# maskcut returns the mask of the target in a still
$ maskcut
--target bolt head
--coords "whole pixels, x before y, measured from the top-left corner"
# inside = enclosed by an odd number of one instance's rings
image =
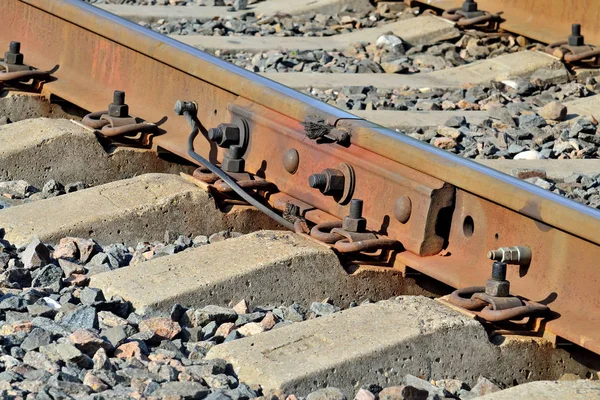
[[[485,293],[491,296],[498,297],[508,297],[510,289],[510,284],[507,280],[500,281],[492,279],[488,279],[486,283]]]
[[[366,229],[366,219],[362,218],[356,218],[344,217],[342,224],[342,229],[343,229],[350,232],[364,232]]]
[[[410,218],[412,211],[412,202],[408,196],[402,196],[396,200],[394,207],[394,215],[397,221],[403,224],[407,223]]]
[[[187,111],[193,113],[197,111],[196,105],[192,102],[190,102],[179,100],[175,102],[174,110],[177,115],[183,115],[183,113]]]
[[[291,174],[295,174],[298,168],[299,164],[299,154],[297,150],[293,148],[286,150],[283,159],[283,164],[286,171]]]

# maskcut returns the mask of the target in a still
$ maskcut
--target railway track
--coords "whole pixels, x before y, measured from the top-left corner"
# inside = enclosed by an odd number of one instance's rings
[[[542,45],[518,35],[483,33],[395,4],[380,4],[376,14],[367,2],[349,2],[351,9],[337,13],[341,3],[331,0],[290,7],[291,16],[278,15],[277,0],[253,4],[255,15],[219,7],[101,6],[135,20],[130,22],[78,0],[9,0],[0,5],[6,24],[0,26],[0,48],[6,48],[0,109],[8,124],[0,127],[0,191],[4,196],[0,225],[3,230],[1,312],[3,396],[60,398],[251,398],[260,396],[341,399],[352,394],[359,398],[506,398],[599,396],[597,380],[600,346],[596,260],[599,254],[599,205],[595,109],[597,85],[593,69],[566,67]],[[507,29],[542,42],[553,42],[520,26],[515,16]],[[178,22],[179,34],[166,13],[180,18],[199,9],[209,18]],[[327,38],[318,35],[320,23],[327,27]],[[593,37],[593,26],[584,25],[584,33]],[[562,378],[562,384],[535,381]]]

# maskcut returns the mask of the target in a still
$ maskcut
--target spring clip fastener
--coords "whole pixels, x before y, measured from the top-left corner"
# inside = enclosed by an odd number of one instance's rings
[[[590,45],[585,45],[584,38],[581,34],[581,24],[572,24],[572,31],[567,40],[549,44],[545,49],[546,53],[550,54],[569,64],[584,64],[590,67],[600,67],[600,48]]]
[[[362,216],[362,210],[363,202],[359,199],[353,199],[350,203],[350,214],[344,218],[343,222],[337,221],[330,221],[315,225],[310,232],[310,236],[320,241],[333,245],[334,249],[340,253],[372,253],[396,248],[401,244],[397,240],[381,237],[374,233],[366,231],[366,221]]]
[[[125,92],[121,91],[114,91],[113,103],[109,105],[108,110],[89,113],[82,118],[82,123],[90,128],[98,130],[103,136],[108,137],[129,136],[141,134],[140,141],[142,145],[149,145],[149,138],[148,134],[156,132],[157,128],[157,124],[143,122],[139,122],[136,118],[129,116],[129,107],[125,102]]]
[[[478,9],[476,1],[472,0],[465,0],[461,7],[449,9],[443,12],[442,17],[455,22],[459,26],[463,28],[473,27],[475,26],[493,30],[497,29],[497,26],[501,19],[499,14],[494,14],[484,11]]]
[[[472,311],[476,311],[478,316],[484,320],[490,322],[500,322],[512,320],[520,320],[526,317],[537,317],[542,316],[550,310],[548,306],[514,296],[509,295],[510,287],[510,282],[506,280],[506,264],[502,262],[493,262],[492,276],[487,282],[486,286],[480,286],[468,287],[456,290],[449,296],[448,301],[454,305]]]

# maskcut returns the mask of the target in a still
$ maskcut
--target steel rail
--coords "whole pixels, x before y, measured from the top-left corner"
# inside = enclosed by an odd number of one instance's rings
[[[364,199],[364,213],[369,228],[401,242],[407,251],[397,254],[395,268],[409,266],[455,287],[480,285],[488,278],[490,262],[486,259],[487,251],[502,246],[529,246],[533,253],[531,266],[511,269],[507,275],[515,293],[535,301],[547,299],[551,308],[562,316],[546,324],[548,331],[600,353],[600,318],[598,314],[600,274],[595,267],[600,256],[600,212],[408,137],[376,125],[178,42],[77,0],[6,0],[0,3],[3,19],[0,29],[0,48],[7,47],[11,40],[21,41],[26,63],[41,69],[59,64],[54,80],[45,84],[43,90],[92,111],[104,110],[115,89],[126,91],[131,114],[150,122],[167,119],[160,127],[162,134],[153,138],[154,145],[189,159],[187,152],[188,127],[184,119],[174,114],[173,105],[177,99],[197,102],[201,134],[223,122],[246,120],[250,127],[250,141],[245,156],[247,170],[273,182],[282,193],[338,218],[348,215],[347,207],[307,186],[308,178],[313,173],[345,163],[352,164],[356,174],[354,197]],[[350,133],[352,143],[348,148],[333,144],[320,144],[307,138],[302,123],[310,117],[317,117]],[[197,151],[212,162],[222,159],[223,150],[207,144],[205,137],[193,142]],[[396,200],[408,196],[412,202],[408,221],[401,222],[394,217]],[[300,162],[297,171],[290,173],[284,167],[283,156],[289,148],[298,151]]]
[[[500,24],[500,28],[508,31],[517,33],[544,43],[550,43],[565,39],[571,33],[571,24],[578,23],[582,25],[582,33],[588,43],[600,45],[600,11],[597,0],[477,0],[479,9],[492,13],[498,13],[502,12],[501,16],[504,21]],[[446,10],[461,7],[464,0],[406,0],[414,5],[419,3],[429,6]]]

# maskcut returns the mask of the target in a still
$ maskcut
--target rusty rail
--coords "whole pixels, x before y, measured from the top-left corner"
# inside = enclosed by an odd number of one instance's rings
[[[492,13],[500,13],[504,22],[500,23],[500,28],[546,43],[551,43],[562,40],[568,35],[571,29],[571,24],[578,23],[582,25],[582,32],[588,43],[600,45],[600,10],[597,0],[477,0],[479,9]],[[461,7],[464,0],[407,0],[408,3],[425,5],[446,10]]]
[[[187,46],[105,12],[78,0],[5,0],[0,3],[3,19],[0,29],[0,48],[6,48],[11,40],[20,40],[27,63],[41,70],[59,64],[52,81],[45,84],[42,90],[92,111],[104,110],[115,89],[126,91],[132,115],[149,122],[162,121],[159,134],[153,137],[153,145],[187,158],[188,124],[172,110],[176,100],[194,101],[197,105],[201,133],[194,143],[196,151],[213,162],[223,160],[225,152],[203,137],[209,129],[225,122],[247,127],[249,139],[244,154],[246,172],[257,173],[280,190],[268,199],[275,207],[294,203],[306,219],[316,223],[340,219],[348,214],[348,206],[308,186],[309,176],[344,165],[351,166],[354,183],[352,198],[364,200],[363,216],[369,229],[401,243],[404,250],[396,255],[394,267],[400,269],[409,266],[457,288],[479,285],[488,278],[490,261],[485,257],[489,250],[502,246],[528,246],[532,252],[532,262],[526,267],[510,267],[507,275],[514,293],[537,302],[545,300],[560,317],[547,323],[547,331],[600,353],[600,318],[598,314],[600,274],[595,266],[600,256],[600,212],[364,120]],[[320,120],[338,136],[351,135],[351,145],[311,140],[306,135],[304,122]]]

